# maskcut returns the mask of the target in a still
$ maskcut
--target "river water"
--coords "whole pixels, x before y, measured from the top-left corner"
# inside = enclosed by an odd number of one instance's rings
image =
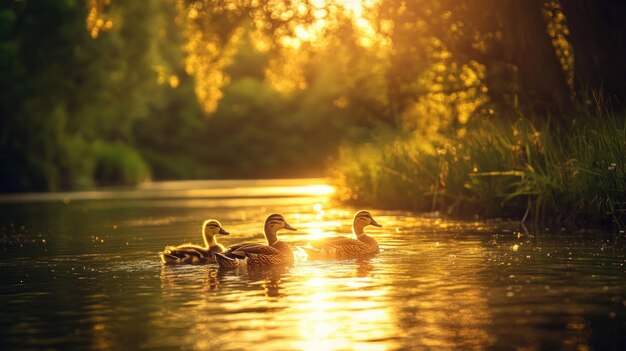
[[[368,260],[308,261],[301,253],[292,267],[222,272],[214,265],[162,267],[157,254],[166,244],[200,243],[200,223],[206,218],[217,218],[232,235],[220,238],[225,245],[246,241],[263,242],[262,227],[267,214],[282,213],[298,232],[280,231],[279,238],[295,247],[311,239],[349,233],[354,209],[333,204],[323,179],[295,180],[163,182],[132,189],[110,189],[92,192],[12,195],[0,195],[0,350],[39,349],[124,350],[128,349],[241,350],[428,350],[433,349],[626,350],[626,240],[621,232],[551,230],[525,232],[508,222],[451,221],[432,215],[370,210],[382,228],[367,227],[369,233],[379,241],[382,253]]]

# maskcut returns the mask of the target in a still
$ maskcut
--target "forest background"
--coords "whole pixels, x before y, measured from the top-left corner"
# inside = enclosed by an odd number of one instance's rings
[[[279,178],[330,176],[340,200],[360,205],[441,212],[454,215],[532,217],[539,221],[623,223],[626,210],[626,83],[626,3],[616,1],[468,0],[255,1],[167,0],[142,1],[80,0],[13,1],[0,4],[0,192],[78,190],[107,185],[132,185],[151,179]]]

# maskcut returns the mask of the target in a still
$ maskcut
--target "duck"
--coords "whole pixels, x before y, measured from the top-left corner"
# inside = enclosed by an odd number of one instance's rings
[[[224,230],[220,222],[214,219],[208,219],[203,222],[201,229],[202,235],[204,242],[204,246],[189,244],[184,244],[177,246],[166,246],[164,250],[159,253],[161,260],[163,264],[198,264],[215,262],[214,253],[225,251],[225,247],[217,242],[216,235],[229,235],[230,233]]]
[[[297,229],[288,224],[282,214],[273,214],[266,218],[264,226],[264,233],[267,240],[267,245],[256,243],[244,243],[231,246],[224,252],[220,253],[216,252],[215,255],[218,266],[223,269],[231,269],[244,267],[277,266],[291,265],[294,261],[293,251],[287,244],[279,240],[277,236],[278,231],[284,229],[292,231],[296,231]]]
[[[325,238],[309,242],[309,247],[302,247],[309,259],[349,259],[372,255],[379,253],[379,246],[377,241],[372,237],[364,233],[364,228],[370,225],[377,227],[382,227],[382,225],[376,222],[369,211],[362,210],[355,213],[353,220],[352,230],[357,239],[340,236]]]

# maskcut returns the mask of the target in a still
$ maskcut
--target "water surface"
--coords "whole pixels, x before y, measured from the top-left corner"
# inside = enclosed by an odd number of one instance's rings
[[[200,241],[199,226],[204,218],[218,218],[231,235],[221,241],[226,245],[244,241],[263,241],[262,226],[267,214],[281,212],[299,232],[281,232],[281,239],[295,246],[305,244],[309,239],[349,233],[353,209],[334,205],[322,180],[187,182],[156,183],[133,189],[113,189],[93,192],[14,195],[0,197],[0,349],[39,349],[332,350],[420,350],[429,349],[618,350],[626,348],[626,292],[625,241],[623,233],[551,229],[526,233],[507,222],[463,222],[404,212],[371,211],[384,228],[367,228],[381,243],[382,253],[368,260],[308,261],[300,253],[294,267],[220,272],[214,265],[162,267],[156,254],[164,245]]]

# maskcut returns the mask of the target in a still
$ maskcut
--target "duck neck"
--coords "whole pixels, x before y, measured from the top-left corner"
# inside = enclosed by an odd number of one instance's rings
[[[277,230],[272,229],[266,224],[264,231],[267,241],[270,246],[274,244],[278,241],[277,234]]]
[[[358,224],[355,222],[352,227],[353,232],[357,238],[361,237],[361,236],[365,235],[364,230],[364,226],[362,226]]]
[[[217,241],[215,237],[215,235],[209,234],[208,234],[205,232],[203,232],[203,236],[205,245],[205,248],[208,249],[213,246],[215,246],[217,245]]]

